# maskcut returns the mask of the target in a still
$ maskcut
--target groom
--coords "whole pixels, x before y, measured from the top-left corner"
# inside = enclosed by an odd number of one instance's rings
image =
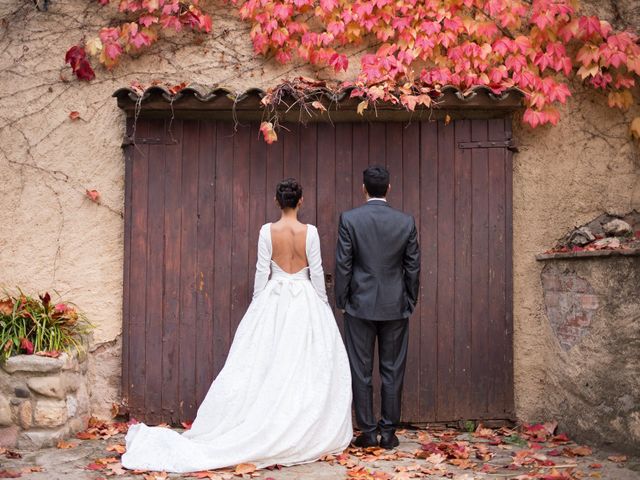
[[[335,294],[337,307],[343,311],[345,320],[345,341],[350,363],[354,404],[357,424],[362,433],[353,443],[359,447],[379,446],[390,450],[399,444],[395,431],[401,417],[401,398],[408,343],[408,320],[417,302],[419,290],[420,254],[414,218],[389,206],[386,197],[389,187],[389,173],[384,167],[370,166],[363,173],[363,190],[367,204],[341,214],[336,255]],[[382,400],[381,417],[377,423],[373,410],[372,373],[376,338],[378,342]],[[381,438],[378,444],[378,430]]]

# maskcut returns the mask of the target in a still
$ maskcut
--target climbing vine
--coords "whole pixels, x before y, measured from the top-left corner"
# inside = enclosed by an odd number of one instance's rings
[[[589,86],[607,93],[609,106],[626,110],[634,103],[632,90],[640,74],[640,47],[637,34],[629,31],[614,31],[610,24],[594,16],[581,16],[576,0],[232,0],[228,8],[237,8],[240,18],[252,24],[250,34],[255,52],[285,64],[297,58],[318,66],[328,66],[341,73],[349,68],[348,47],[359,44],[374,45],[361,59],[358,72],[351,81],[340,83],[342,87],[351,86],[351,96],[361,97],[360,112],[379,101],[399,104],[412,111],[420,105],[430,107],[444,85],[453,85],[463,91],[484,85],[497,94],[513,87],[525,93],[523,121],[532,126],[558,122],[560,116],[557,106],[571,96],[569,82],[575,77]],[[67,59],[79,79],[90,80],[95,76],[88,59],[94,58],[111,70],[122,55],[140,50],[154,43],[165,29],[211,32],[211,17],[199,7],[198,0],[119,0],[119,10],[131,16],[130,20],[117,27],[104,27],[96,37],[68,50]],[[263,125],[263,132],[268,142],[275,139],[268,125]],[[104,6],[111,0],[99,0]]]

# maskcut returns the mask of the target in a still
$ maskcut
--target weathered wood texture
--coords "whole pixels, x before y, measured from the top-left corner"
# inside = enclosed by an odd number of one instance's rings
[[[362,202],[362,170],[370,163],[386,164],[392,173],[390,204],[416,216],[422,251],[421,299],[410,325],[410,346],[404,393],[403,419],[408,422],[512,418],[513,408],[511,282],[511,153],[505,148],[462,148],[470,142],[503,141],[510,136],[509,119],[469,119],[450,122],[376,123],[320,123],[287,125],[274,145],[266,145],[259,137],[257,122],[234,128],[230,122],[207,120],[169,120],[141,119],[137,127],[137,145],[127,145],[125,237],[123,395],[134,417],[151,422],[192,420],[213,378],[222,368],[235,331],[250,301],[256,257],[257,233],[261,224],[279,218],[273,195],[276,182],[290,175],[303,182],[305,201],[300,220],[318,225],[331,301],[338,213]]]

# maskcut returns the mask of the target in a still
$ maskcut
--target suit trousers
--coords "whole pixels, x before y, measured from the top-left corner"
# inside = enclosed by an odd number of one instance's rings
[[[353,400],[358,428],[364,433],[374,432],[378,429],[382,432],[394,432],[400,421],[402,392],[408,345],[408,318],[396,320],[376,321],[357,318],[345,313],[344,331],[352,378]],[[373,371],[375,340],[378,339],[379,361],[379,368],[381,380],[381,417],[378,423],[373,410]]]

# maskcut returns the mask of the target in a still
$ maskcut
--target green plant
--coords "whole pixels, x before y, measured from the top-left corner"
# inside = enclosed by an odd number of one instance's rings
[[[52,302],[49,293],[35,297],[28,296],[20,290],[18,295],[6,293],[0,299],[0,359],[5,360],[13,355],[22,354],[36,354],[55,357],[63,351],[68,351],[74,348],[80,351],[84,351],[82,336],[88,333],[93,327],[86,317],[74,304],[67,302],[62,302],[60,298],[57,303]]]

